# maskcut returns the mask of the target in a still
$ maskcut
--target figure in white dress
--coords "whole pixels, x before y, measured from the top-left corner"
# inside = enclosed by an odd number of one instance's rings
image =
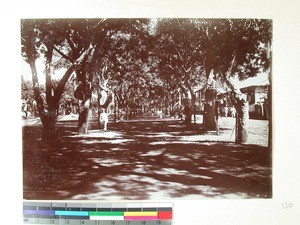
[[[108,119],[108,115],[105,110],[106,109],[102,109],[100,116],[100,123],[103,123],[104,125],[104,130],[106,133],[107,129]]]

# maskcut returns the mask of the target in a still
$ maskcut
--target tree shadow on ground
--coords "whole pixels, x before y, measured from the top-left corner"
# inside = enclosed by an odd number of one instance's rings
[[[143,200],[221,198],[272,198],[272,187],[271,152],[268,148],[255,145],[238,145],[231,142],[214,142],[210,141],[200,142],[183,140],[183,138],[205,133],[201,128],[187,127],[182,123],[176,121],[135,122],[112,124],[108,133],[98,130],[96,123],[92,123],[90,133],[86,135],[77,135],[75,123],[65,127],[63,123],[57,125],[62,126],[59,134],[63,143],[55,147],[48,147],[39,140],[41,126],[23,127],[23,159],[24,199],[55,200],[63,199],[92,200]]]

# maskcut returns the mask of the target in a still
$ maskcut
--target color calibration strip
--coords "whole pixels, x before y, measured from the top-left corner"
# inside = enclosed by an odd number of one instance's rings
[[[42,202],[23,202],[23,216],[25,224],[63,224],[78,225],[82,224],[91,225],[171,225],[173,216],[173,203],[74,203],[76,202],[68,203],[56,202],[52,203]]]

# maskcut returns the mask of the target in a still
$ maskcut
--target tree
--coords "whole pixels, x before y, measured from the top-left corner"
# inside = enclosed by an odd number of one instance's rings
[[[115,107],[124,108],[130,105],[132,106],[136,104],[139,88],[142,88],[145,70],[144,69],[144,65],[147,58],[146,44],[147,40],[149,19],[124,19],[122,20],[110,20],[107,25],[105,37],[96,40],[96,50],[91,63],[90,64],[89,76],[90,78],[94,77],[94,83],[98,83],[99,93],[105,89],[114,94],[116,103]]]
[[[57,115],[57,111],[60,99],[64,91],[64,88],[68,80],[72,74],[82,63],[92,50],[90,45],[78,46],[78,48],[74,48],[68,41],[71,37],[76,38],[76,36],[66,25],[71,25],[60,20],[45,20],[25,19],[21,21],[21,41],[22,47],[21,49],[22,55],[25,60],[30,66],[32,74],[32,80],[35,99],[37,103],[38,112],[42,122],[43,127],[42,138],[47,143],[52,143],[56,133],[55,126]],[[41,93],[36,66],[36,59],[40,57],[44,58],[45,66],[45,94]],[[58,86],[54,86],[51,77],[54,66],[54,61],[61,62],[56,65],[67,68],[64,74],[57,85]],[[65,59],[68,59],[68,63]]]
[[[247,79],[245,78],[256,76],[258,72],[267,71],[270,67],[270,59],[267,57],[271,42],[272,34],[272,25],[270,20],[262,20],[244,19],[232,20],[228,19],[226,20],[210,20],[205,22],[206,30],[206,37],[205,41],[207,46],[205,63],[206,67],[206,71],[210,71],[211,75],[222,80],[231,91],[231,96],[237,111],[237,115],[236,138],[236,142],[241,143],[246,143],[248,134],[247,132],[248,120],[248,103],[245,97],[236,86],[233,78],[237,76],[239,80]]]
[[[30,81],[24,80],[22,75],[21,82],[21,90],[22,90],[21,94],[21,98],[23,99],[30,98],[34,98],[33,87],[32,82]]]
[[[269,56],[272,34],[272,25],[270,20],[252,20],[254,19],[235,20],[228,19],[218,20],[184,19],[186,20],[171,19],[159,20],[156,31],[158,41],[157,48],[157,54],[159,58],[159,67],[160,75],[165,82],[169,84],[175,81],[176,85],[180,88],[185,99],[190,99],[192,106],[194,97],[192,87],[202,83],[206,83],[206,103],[207,112],[204,117],[204,123],[207,129],[218,129],[216,118],[216,99],[217,91],[214,84],[216,80],[222,83],[223,87],[231,89],[232,99],[238,112],[236,132],[236,140],[239,144],[247,142],[248,103],[243,95],[233,82],[233,78],[236,77],[240,80],[255,76],[259,72],[269,70],[271,61]],[[185,100],[185,112],[187,116],[187,123],[190,119],[190,102]]]
[[[112,40],[121,33],[128,34],[138,34],[145,25],[147,20],[101,19],[72,19],[56,20],[46,19],[44,20],[22,20],[22,54],[25,60],[30,64],[32,72],[32,78],[35,89],[35,97],[38,103],[39,112],[43,125],[43,137],[50,139],[55,132],[54,126],[57,113],[58,104],[64,90],[66,83],[72,74],[76,74],[77,87],[75,93],[81,109],[79,115],[79,121],[78,125],[79,129],[87,131],[87,115],[90,105],[92,86],[96,79],[95,75],[97,71],[98,61],[110,54],[115,54],[118,50],[118,46],[111,44]],[[45,63],[46,87],[46,93],[44,99],[39,90],[39,85],[35,62],[38,57],[45,57]],[[59,83],[54,87],[51,77],[53,70],[62,69],[66,70]],[[104,87],[102,83],[99,87],[98,88]]]
[[[204,30],[197,29],[193,20],[189,19],[163,19],[158,22],[156,32],[157,39],[156,50],[159,60],[158,66],[161,79],[164,81],[169,92],[171,92],[170,88],[174,90],[179,88],[181,90],[185,114],[186,116],[185,123],[191,123],[191,116],[194,112],[193,111],[195,103],[195,96],[193,88],[205,81],[205,69],[203,66],[204,54],[203,50],[204,46],[202,40]]]

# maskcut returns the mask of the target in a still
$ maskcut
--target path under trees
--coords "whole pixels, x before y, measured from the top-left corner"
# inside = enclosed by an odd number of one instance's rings
[[[181,19],[160,19],[155,21],[150,19],[63,19],[59,20],[51,19],[23,19],[21,23],[21,51],[23,58],[31,68],[33,94],[36,102],[36,106],[43,125],[43,140],[51,145],[55,136],[55,123],[63,94],[69,82],[74,89],[74,93],[79,109],[79,117],[78,130],[86,134],[88,108],[95,104],[107,111],[112,103],[116,111],[130,109],[149,110],[153,108],[173,113],[175,104],[180,106],[185,113],[185,123],[191,123],[191,116],[196,110],[195,88],[200,88],[205,94],[204,104],[206,104],[205,125],[208,130],[218,130],[216,119],[216,100],[220,88],[227,92],[232,106],[236,107],[237,127],[236,143],[248,143],[248,100],[235,84],[234,79],[242,80],[253,77],[262,72],[268,72],[270,83],[271,67],[272,21],[255,19],[225,19],[221,20]],[[38,58],[44,58],[45,87],[42,91],[36,64]],[[271,88],[265,101],[271,113]],[[58,70],[65,71],[59,80],[54,80],[53,75]]]
[[[272,196],[271,143],[272,118],[269,112],[268,117],[269,121],[249,121],[248,100],[236,85],[236,81],[240,81],[264,72],[268,74],[271,87],[272,20],[235,19],[213,20],[189,19],[160,19],[156,21],[148,19],[25,19],[21,21],[21,55],[31,70],[31,83],[22,80],[22,94],[23,102],[34,102],[34,107],[39,118],[28,127],[29,120],[25,121],[23,132],[24,199],[143,199],[194,198],[267,198]],[[99,129],[99,118],[89,121],[89,115],[92,110],[109,112],[117,120],[122,120],[122,114],[133,116],[139,113],[150,113],[133,121],[109,123],[108,133]],[[220,118],[218,123],[217,97],[221,94],[225,96],[224,106],[236,107],[236,120],[232,118]],[[66,106],[70,108],[75,106],[78,120],[72,121],[61,120],[60,110]],[[203,124],[192,124],[192,115],[198,112],[203,105]],[[37,69],[37,58],[44,63],[44,82],[41,82]],[[271,88],[268,89],[268,95],[264,100],[267,110],[271,112]],[[170,117],[160,120],[151,116],[153,112],[161,112]],[[172,118],[177,111],[184,121]],[[61,78],[54,76],[58,71],[62,72]],[[196,100],[196,89],[200,94]]]
[[[62,141],[59,145],[50,147],[41,142],[41,125],[37,124],[23,127],[24,189],[24,199],[33,199],[120,200],[189,199],[214,198],[268,198],[272,196],[272,185],[271,154],[266,145],[268,126],[267,121],[257,120],[250,120],[250,139],[255,141],[256,145],[241,145],[229,140],[234,122],[232,118],[220,118],[220,125],[221,130],[219,135],[205,132],[200,125],[188,126],[179,120],[167,118],[160,119],[147,116],[131,121],[109,124],[109,132],[104,132],[98,128],[97,121],[92,121],[90,133],[86,135],[78,135],[76,121],[62,119],[58,124],[58,131]],[[259,135],[264,141],[258,143]]]

